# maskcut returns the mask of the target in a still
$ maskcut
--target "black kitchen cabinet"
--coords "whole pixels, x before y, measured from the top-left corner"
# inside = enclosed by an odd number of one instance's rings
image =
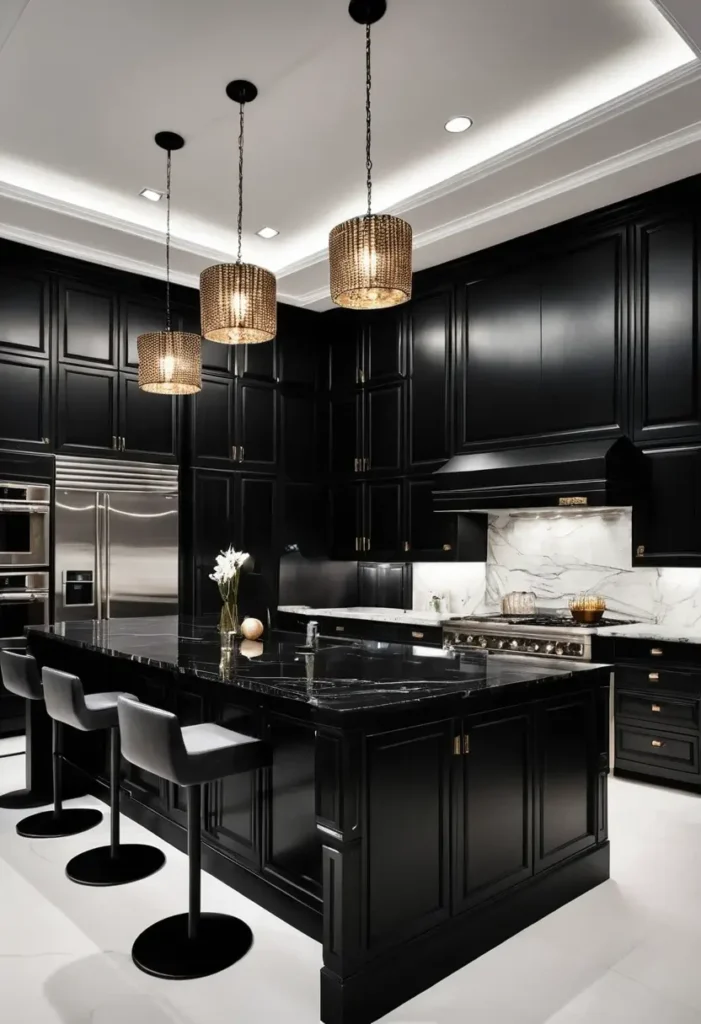
[[[114,290],[87,284],[83,281],[62,279],[59,284],[59,359],[64,360],[102,364],[106,366],[116,366],[118,362],[118,297]]]
[[[331,557],[341,559],[356,559],[361,548],[361,538],[364,522],[363,516],[364,484],[351,482],[337,484],[331,488],[329,494],[329,537]]]
[[[627,356],[624,330],[622,292],[623,285],[622,270],[625,229],[621,229],[566,253],[561,252],[544,262],[541,272],[541,355],[542,365],[541,392],[534,432],[545,434],[566,434],[596,431],[597,436],[620,433],[627,425],[625,414],[626,402]]]
[[[365,539],[364,553],[370,557],[383,559],[396,557],[403,551],[404,545],[402,522],[402,480],[383,481],[369,481],[365,484],[364,525],[361,534]]]
[[[278,380],[278,341],[274,339],[269,342],[253,344],[236,345],[236,372],[237,376],[254,378],[274,382]]]
[[[363,394],[358,391],[332,397],[329,413],[330,470],[335,474],[350,474],[359,472],[362,447]]]
[[[319,483],[311,483],[287,481],[280,485],[282,489],[282,500],[281,551],[299,550],[304,557],[318,557],[327,553],[328,548],[327,533],[327,489]]]
[[[208,840],[230,852],[238,859],[258,867],[261,859],[261,810],[255,770],[228,776],[206,786],[204,805],[204,829]],[[254,711],[225,700],[217,704],[216,723],[244,735],[256,737],[261,733]]]
[[[463,323],[463,335],[459,362],[457,387],[459,419],[459,446],[466,449],[492,441],[504,441],[537,434],[540,421],[539,401],[541,376],[541,318],[540,283],[537,271],[529,267],[466,283],[460,295],[460,317]]]
[[[362,352],[363,334],[362,321],[358,313],[335,309],[324,317],[325,330],[322,335],[327,341],[329,348],[329,382],[332,393],[338,393],[352,389],[360,383],[359,369],[362,361]]]
[[[359,459],[364,460],[361,471],[393,475],[402,471],[404,460],[404,406],[405,384],[402,382],[366,389],[363,406],[364,410],[361,448],[358,453]]]
[[[450,378],[450,363],[452,351],[452,289],[445,288],[436,292],[416,298],[407,309],[407,325],[409,360],[408,409],[408,464],[413,468],[441,462],[451,455],[451,432],[452,428]]]
[[[235,400],[236,381],[229,379],[224,379],[202,375],[202,389],[193,400],[192,421],[193,434],[192,442],[193,461],[198,465],[216,464],[223,462],[231,463],[236,461],[234,448]]]
[[[279,379],[284,385],[300,385],[317,391],[326,386],[328,367],[328,349],[325,338],[321,336],[320,330],[323,319],[316,314],[290,306],[278,306],[278,331],[277,335]]]
[[[486,562],[488,542],[488,515],[480,514],[434,512],[433,492],[436,488],[434,478],[408,478],[404,482],[404,545],[409,561],[447,561]]]
[[[121,305],[120,316],[122,336],[122,344],[120,364],[127,367],[137,369],[139,364],[137,338],[142,334],[164,331],[166,323],[165,299],[158,301],[125,297]],[[179,324],[176,316],[173,323],[173,329],[177,329]]]
[[[201,337],[201,350],[202,369],[204,373],[217,373],[229,375],[233,374],[233,367],[235,356],[235,346],[212,342]],[[196,307],[182,307],[177,310],[183,331],[201,336],[201,326],[199,302]]]
[[[238,480],[237,500],[233,525],[235,542],[252,556],[256,570],[269,570],[278,554],[274,541],[275,504],[277,484],[276,478],[241,473],[237,474]]]
[[[597,730],[595,701],[592,692],[582,692],[540,703],[536,716],[536,743],[534,820],[536,824],[535,843],[535,871],[541,871],[596,844],[597,840],[597,765],[598,751],[594,749]]]
[[[324,468],[323,461],[324,451],[317,395],[304,389],[289,387],[282,390],[279,396],[281,414],[280,435],[282,469],[286,476],[298,480],[316,480]]]
[[[238,461],[248,468],[253,468],[274,473],[277,463],[277,424],[278,396],[276,387],[272,384],[261,381],[239,379],[237,383],[236,406],[237,417],[235,443],[238,447]],[[259,349],[261,345],[242,347]]]
[[[88,454],[91,449],[98,453],[115,452],[119,449],[118,385],[118,371],[84,366],[61,364],[59,368],[58,383],[57,447],[61,451]]]
[[[367,947],[372,953],[395,942],[404,941],[435,926],[450,915],[450,852],[452,719],[407,728],[383,731],[367,737],[365,748],[366,771],[371,783],[366,789],[365,829],[370,875],[367,882],[372,894],[367,921]],[[418,827],[419,822],[431,823],[430,827]]]
[[[698,221],[686,213],[678,218],[658,218],[639,225],[637,230],[638,286],[635,360],[635,438],[646,441],[697,438],[701,435],[701,386],[699,362],[699,328],[698,309],[700,290],[698,239]]]
[[[8,350],[38,357],[49,355],[49,325],[50,287],[48,275],[2,266],[0,270],[0,350]]]
[[[365,315],[360,368],[361,376],[365,383],[376,383],[389,380],[395,380],[404,376],[406,372],[404,342],[403,307],[395,307]]]
[[[454,891],[454,912],[458,913],[519,883],[533,874],[533,708],[522,706],[473,716],[464,720],[462,735],[457,740],[455,763],[457,767],[456,792]],[[475,827],[476,822],[489,820],[490,830]]]
[[[12,447],[48,448],[52,436],[49,398],[50,369],[48,361],[15,357],[3,351],[0,355],[0,441]]]
[[[646,449],[645,453],[648,472],[648,500],[634,511],[634,564],[657,566],[701,566],[701,533],[699,526],[701,511],[701,445],[686,445],[672,448]]]
[[[119,435],[124,439],[124,451],[132,453],[176,458],[176,422],[177,400],[170,397],[141,391],[138,385],[138,377],[134,375],[120,374],[120,395],[119,399],[120,421]]]

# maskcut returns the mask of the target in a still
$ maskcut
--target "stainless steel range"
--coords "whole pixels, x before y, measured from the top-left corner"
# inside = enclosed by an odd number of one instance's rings
[[[542,657],[591,660],[591,636],[601,627],[628,624],[629,620],[614,619],[605,616],[597,626],[580,625],[567,613],[514,616],[494,614],[451,621],[443,626],[443,646],[452,650],[482,650],[487,652],[519,654]]]

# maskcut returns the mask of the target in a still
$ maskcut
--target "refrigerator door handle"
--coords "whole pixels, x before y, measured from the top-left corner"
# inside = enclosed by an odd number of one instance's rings
[[[110,503],[109,494],[105,493],[103,496],[104,500],[104,521],[103,544],[105,565],[104,584],[105,619],[110,619],[110,525]]]
[[[101,496],[99,492],[95,495],[95,536],[96,540],[95,549],[95,601],[97,616],[98,620],[103,617],[102,600],[102,530],[101,523],[102,519],[101,512]]]

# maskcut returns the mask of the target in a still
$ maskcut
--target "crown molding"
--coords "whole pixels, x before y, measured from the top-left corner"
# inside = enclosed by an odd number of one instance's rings
[[[657,9],[674,30],[699,57],[701,57],[701,48],[681,24],[676,17],[669,9],[665,0],[649,0]]]

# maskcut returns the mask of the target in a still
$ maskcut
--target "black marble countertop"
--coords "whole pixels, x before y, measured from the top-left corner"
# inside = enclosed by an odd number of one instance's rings
[[[33,634],[49,635],[62,643],[176,673],[302,703],[326,711],[340,712],[388,709],[451,697],[467,698],[477,693],[511,687],[535,688],[603,667],[595,664],[473,652],[455,653],[425,647],[360,640],[320,640],[316,652],[305,653],[302,634],[274,632],[261,641],[236,641],[230,650],[223,650],[215,619],[166,616],[160,617],[82,621],[46,627],[28,627],[29,644]]]

